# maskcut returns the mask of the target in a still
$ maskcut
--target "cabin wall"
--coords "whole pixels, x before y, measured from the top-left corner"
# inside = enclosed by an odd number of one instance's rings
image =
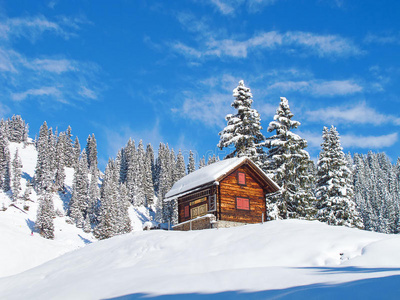
[[[178,198],[178,221],[179,223],[187,221],[196,218],[197,216],[201,216],[205,215],[209,213],[209,195],[215,192],[215,188],[211,187],[206,188],[195,192]]]
[[[262,220],[262,215],[264,212],[264,218],[266,209],[265,202],[265,194],[263,189],[257,181],[255,180],[256,176],[250,168],[244,165],[233,172],[220,182],[219,189],[219,195],[218,214],[219,220],[246,223],[260,223]],[[242,202],[238,203],[237,197],[245,198],[249,198],[249,209],[240,209],[245,207]],[[246,184],[241,186],[238,182],[239,180],[238,172],[244,173],[246,178]]]

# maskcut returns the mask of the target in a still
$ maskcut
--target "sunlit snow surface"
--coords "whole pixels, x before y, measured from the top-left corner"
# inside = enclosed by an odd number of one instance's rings
[[[136,232],[94,243],[50,261],[38,267],[15,276],[0,279],[0,299],[93,299],[123,297],[122,299],[148,299],[143,296],[160,299],[225,299],[305,298],[342,299],[353,298],[379,299],[397,298],[400,291],[400,238],[394,235],[388,235],[341,227],[330,226],[314,221],[284,220],[227,229],[215,229],[186,232],[160,231],[148,231]],[[16,256],[11,256],[15,261],[19,263]]]

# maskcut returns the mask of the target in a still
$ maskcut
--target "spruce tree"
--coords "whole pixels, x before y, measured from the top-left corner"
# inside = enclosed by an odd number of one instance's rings
[[[73,184],[73,189],[71,198],[70,203],[70,209],[69,213],[70,217],[74,219],[76,224],[78,228],[83,228],[84,224],[84,219],[88,213],[89,201],[89,194],[88,169],[87,158],[85,148],[83,151],[77,167],[75,170]]]
[[[54,239],[54,224],[53,220],[55,216],[54,206],[51,193],[47,191],[43,191],[45,192],[40,196],[39,200],[39,204],[37,212],[37,216],[35,224],[35,227],[44,238],[49,239]]]
[[[0,127],[0,188],[4,191],[6,191],[10,190],[10,181],[11,175],[10,177],[11,161],[10,154],[8,146],[8,142],[5,123],[3,122],[1,126]]]
[[[12,198],[15,202],[18,198],[19,194],[21,190],[21,183],[22,167],[22,163],[18,153],[18,148],[15,153],[14,158],[12,162]]]
[[[65,142],[64,146],[65,162],[65,166],[68,167],[74,167],[74,163],[76,163],[76,155],[75,155],[73,143],[72,138],[72,130],[70,126],[69,125],[65,133]],[[80,146],[79,148],[79,153],[80,151]]]
[[[44,192],[45,190],[50,191],[52,190],[53,184],[52,162],[52,154],[49,152],[53,149],[51,145],[49,145],[50,138],[49,137],[49,130],[45,121],[41,127],[40,126],[39,136],[37,140],[37,153],[38,151],[37,162],[35,172],[35,177],[34,179],[36,191],[40,193]]]
[[[293,115],[290,110],[287,98],[281,97],[280,103],[273,121],[269,123],[268,132],[275,132],[275,134],[267,139],[265,144],[269,149],[267,159],[263,165],[263,169],[272,176],[273,180],[281,187],[280,194],[267,197],[267,208],[270,219],[283,218],[312,218],[314,214],[313,203],[314,199],[311,188],[314,177],[309,173],[310,161],[309,154],[305,149],[307,146],[307,141],[291,131],[301,125],[300,122],[292,120]]]
[[[251,108],[252,102],[252,95],[250,89],[245,86],[243,80],[242,80],[233,92],[235,99],[231,105],[233,107],[238,111],[235,115],[229,114],[226,116],[227,126],[219,133],[220,137],[220,141],[217,145],[221,150],[230,146],[234,146],[234,151],[226,156],[228,157],[226,158],[246,156],[252,159],[257,164],[261,164],[260,160],[263,153],[263,144],[265,139],[261,131],[261,121],[260,116],[257,110]]]
[[[199,169],[200,169],[206,166],[205,159],[204,155],[200,160],[199,163]]]
[[[65,190],[64,182],[66,177],[64,168],[65,166],[65,155],[64,155],[66,139],[65,133],[60,133],[59,137],[57,141],[55,152],[55,182],[54,182],[56,190],[64,192]]]
[[[187,166],[187,173],[189,174],[195,171],[195,161],[194,156],[192,151],[190,151],[189,156],[189,162]]]
[[[332,126],[329,131],[325,126],[323,130],[323,138],[322,149],[319,156],[317,171],[316,195],[318,202],[318,219],[331,225],[343,225],[351,227],[357,227],[362,228],[363,226],[355,205],[353,189],[351,182],[351,172],[348,167],[348,162],[342,150],[339,135],[335,127]]]
[[[81,154],[81,149],[78,137],[76,137],[74,142],[73,149],[72,166],[72,167],[76,168],[77,167],[79,163],[79,159]]]

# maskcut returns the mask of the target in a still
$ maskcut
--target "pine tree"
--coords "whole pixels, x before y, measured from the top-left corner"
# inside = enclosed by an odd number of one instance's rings
[[[187,166],[187,173],[189,174],[195,171],[195,161],[194,156],[192,151],[190,151],[189,156],[189,162]]]
[[[152,172],[151,167],[152,169],[152,157],[149,151],[146,151],[146,155],[144,165],[144,188],[145,202],[147,206],[150,206],[154,204],[154,189]]]
[[[21,183],[22,167],[22,163],[18,153],[18,148],[15,153],[14,158],[12,162],[12,198],[15,202],[18,198],[19,194],[21,190]]]
[[[65,162],[65,166],[68,167],[72,167],[76,166],[73,164],[77,162],[73,144],[72,139],[72,130],[70,126],[69,125],[65,133],[65,142],[64,146]],[[79,148],[79,155],[80,153],[80,146]],[[78,143],[79,145],[79,140]]]
[[[97,144],[94,133],[91,137],[89,134],[87,141],[86,151],[87,155],[88,165],[89,169],[98,167],[97,152]]]
[[[217,146],[221,149],[231,146],[235,146],[235,150],[226,157],[228,158],[238,156],[238,157],[245,156],[250,157],[256,164],[261,164],[260,158],[264,151],[263,148],[263,144],[265,139],[261,131],[261,121],[260,116],[257,110],[251,108],[252,102],[252,95],[250,89],[245,86],[243,80],[242,80],[233,92],[235,99],[231,105],[233,107],[238,111],[235,115],[229,114],[226,116],[227,126],[219,133],[220,137],[220,141]]]
[[[200,160],[199,163],[199,169],[200,169],[206,166],[205,159],[204,155]]]
[[[55,188],[59,191],[65,191],[65,187],[64,185],[65,179],[66,177],[64,168],[65,166],[65,155],[64,155],[66,139],[65,133],[60,133],[59,137],[57,141],[55,152],[56,153],[55,158]]]
[[[84,218],[88,212],[89,204],[89,194],[88,169],[87,158],[85,149],[84,149],[74,174],[73,187],[72,194],[70,202],[70,209],[69,213],[70,217],[74,219],[78,228],[83,228],[84,224]]]
[[[73,147],[72,167],[76,168],[77,167],[79,163],[79,159],[81,154],[81,149],[78,137],[76,137],[75,140]]]
[[[266,172],[271,174],[275,182],[281,186],[280,194],[271,196],[267,200],[267,207],[270,219],[283,218],[312,218],[314,214],[313,202],[314,200],[311,189],[313,177],[309,172],[310,161],[308,152],[304,149],[307,147],[307,142],[291,131],[301,125],[300,122],[292,120],[293,115],[290,110],[287,98],[281,97],[281,101],[273,121],[269,123],[268,132],[276,131],[276,134],[266,140],[265,144],[269,149],[268,155],[263,167]]]
[[[51,193],[47,191],[43,191],[45,192],[40,196],[39,200],[39,204],[35,226],[42,236],[47,239],[54,239],[54,224],[53,220],[55,216],[54,206]]]
[[[45,191],[45,190],[50,191],[52,190],[53,182],[53,175],[51,167],[52,154],[49,152],[53,149],[49,144],[49,130],[45,121],[41,127],[40,126],[39,136],[37,140],[37,146],[36,146],[38,154],[34,180],[36,189],[39,194]]]
[[[7,130],[7,136],[9,141],[12,142],[20,143],[22,142],[26,142],[27,138],[28,132],[27,133],[28,128],[24,121],[21,117],[20,115],[15,116],[14,114],[10,120],[9,118],[6,122]]]
[[[8,141],[6,133],[6,127],[4,122],[3,121],[0,127],[0,188],[4,189],[2,191],[6,191],[10,190],[10,177],[11,161],[10,154],[8,146]]]
[[[362,228],[363,226],[358,214],[354,200],[353,188],[351,182],[351,172],[348,167],[348,162],[342,150],[339,135],[335,127],[332,126],[329,131],[325,126],[323,130],[323,141],[318,163],[317,174],[318,178],[316,186],[316,194],[318,201],[318,219],[331,225],[343,225],[351,227],[357,227]]]

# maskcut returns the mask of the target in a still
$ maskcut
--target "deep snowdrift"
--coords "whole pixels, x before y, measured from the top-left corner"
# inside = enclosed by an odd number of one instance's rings
[[[0,299],[94,299],[124,296],[134,299],[146,296],[155,297],[162,294],[161,299],[216,298],[264,299],[272,297],[315,298],[362,297],[397,298],[400,291],[400,237],[341,227],[328,226],[315,221],[285,220],[226,229],[185,232],[161,231],[136,232],[95,243],[64,255],[40,266],[17,275],[0,279]]]

